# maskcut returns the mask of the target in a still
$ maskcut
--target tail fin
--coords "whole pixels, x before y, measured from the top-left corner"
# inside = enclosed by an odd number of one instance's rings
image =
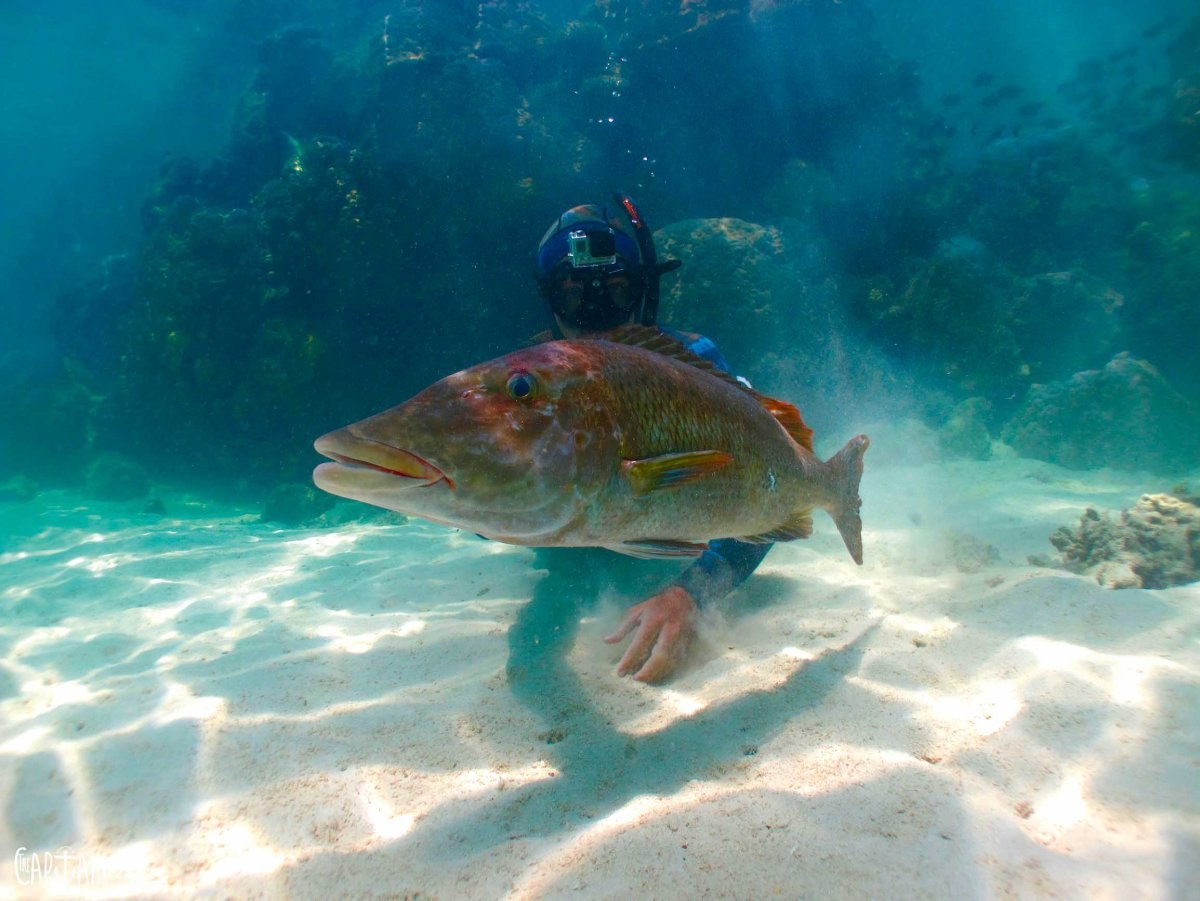
[[[860,509],[861,501],[858,492],[863,469],[863,456],[869,445],[868,436],[860,434],[852,439],[836,454],[825,463],[827,483],[835,495],[829,511],[855,563],[861,565],[863,561]]]

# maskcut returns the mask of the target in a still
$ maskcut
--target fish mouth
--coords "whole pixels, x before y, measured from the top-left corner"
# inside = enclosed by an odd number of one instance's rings
[[[345,428],[327,434],[317,439],[313,448],[335,462],[318,466],[318,472],[324,470],[376,472],[410,481],[412,487],[428,487],[444,481],[448,487],[454,488],[453,482],[437,467],[415,453],[354,434]]]

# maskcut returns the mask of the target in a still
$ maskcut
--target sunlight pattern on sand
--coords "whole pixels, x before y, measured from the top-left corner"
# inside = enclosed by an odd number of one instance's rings
[[[4,621],[0,628],[0,791],[13,847],[74,848],[104,872],[108,894],[179,895],[177,887],[290,893],[316,883],[370,891],[344,875],[349,862],[370,859],[418,885],[470,885],[473,894],[536,897],[687,865],[688,854],[770,868],[782,860],[850,880],[857,860],[901,855],[897,880],[933,892],[1010,884],[998,860],[1029,860],[1056,886],[1075,879],[1080,858],[1119,887],[1194,833],[1194,767],[1183,746],[1200,693],[1200,661],[1184,637],[1200,629],[1197,590],[1110,593],[1085,578],[1029,566],[1023,555],[1042,549],[1054,511],[1080,501],[1053,478],[1023,479],[1021,468],[992,466],[962,473],[971,490],[928,498],[882,487],[930,482],[938,472],[876,472],[865,568],[852,567],[829,534],[777,549],[743,592],[737,612],[707,610],[692,661],[670,684],[657,690],[613,675],[614,651],[600,640],[629,600],[616,591],[596,607],[582,606],[573,642],[556,645],[558,622],[532,623],[534,643],[516,660],[509,630],[547,574],[531,553],[431,526],[348,525],[323,531],[280,530],[232,516],[77,527],[48,509],[49,523],[0,557]],[[1024,522],[991,486],[1005,481],[1029,491]]]

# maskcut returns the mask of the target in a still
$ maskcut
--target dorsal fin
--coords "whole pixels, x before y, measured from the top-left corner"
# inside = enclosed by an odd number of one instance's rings
[[[812,431],[803,420],[798,408],[793,404],[764,395],[747,386],[708,360],[693,353],[677,340],[656,327],[636,325],[625,325],[607,332],[595,334],[587,337],[637,347],[658,353],[688,364],[711,374],[734,386],[753,397],[774,417],[797,444],[809,451],[813,452]]]
[[[707,369],[716,369],[711,363],[688,350],[680,341],[654,326],[632,325],[623,325],[609,331],[590,335],[586,337],[643,348]]]
[[[798,408],[793,404],[753,392],[758,400],[776,419],[797,444],[813,453],[813,431],[803,420]]]

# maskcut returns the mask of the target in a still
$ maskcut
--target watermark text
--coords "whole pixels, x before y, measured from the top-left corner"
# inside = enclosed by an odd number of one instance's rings
[[[14,871],[16,880],[21,886],[93,887],[109,883],[112,876],[111,863],[65,845],[53,851],[41,851],[19,846],[14,855]]]

